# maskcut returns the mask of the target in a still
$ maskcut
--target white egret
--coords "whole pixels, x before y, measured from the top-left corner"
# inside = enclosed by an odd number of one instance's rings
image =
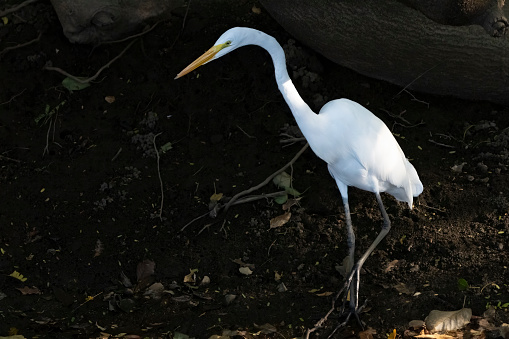
[[[236,27],[227,31],[216,41],[215,45],[178,74],[176,79],[213,60],[217,59],[242,46],[255,45],[262,47],[270,54],[274,65],[276,82],[280,91],[293,114],[299,127],[315,154],[327,163],[330,174],[335,180],[341,194],[344,206],[347,229],[347,239],[349,250],[349,260],[352,266],[354,262],[355,236],[352,226],[348,198],[348,186],[352,186],[375,193],[384,221],[381,232],[353,268],[341,291],[350,291],[350,311],[347,318],[359,311],[358,294],[361,267],[378,244],[387,234],[391,225],[380,195],[381,192],[386,192],[394,196],[397,200],[405,202],[412,208],[413,198],[423,192],[423,186],[414,167],[407,159],[391,132],[383,122],[360,104],[346,99],[333,100],[324,105],[318,114],[314,113],[299,95],[288,74],[283,48],[274,38],[260,31],[250,28]]]

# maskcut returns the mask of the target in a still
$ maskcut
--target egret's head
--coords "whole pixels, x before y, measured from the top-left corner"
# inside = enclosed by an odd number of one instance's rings
[[[221,35],[221,36],[211,48],[201,56],[194,61],[179,73],[175,78],[175,80],[189,73],[195,69],[232,51],[239,47],[246,45],[245,41],[246,41],[245,37],[248,36],[251,29],[239,27],[234,28],[230,29]]]

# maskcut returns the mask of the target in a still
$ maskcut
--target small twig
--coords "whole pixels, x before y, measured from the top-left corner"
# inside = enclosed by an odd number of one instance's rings
[[[292,145],[298,142],[305,141],[306,141],[306,138],[304,137],[295,137],[285,133],[281,133],[280,136],[284,136],[288,138],[286,139],[280,140],[279,142],[287,145],[281,146],[283,147],[287,147]]]
[[[197,236],[201,234],[204,230],[208,228],[212,225],[214,224],[212,223],[208,223],[210,224],[207,224],[204,226],[202,228],[197,234]]]
[[[109,41],[101,42],[96,46],[94,47],[97,47],[104,44],[111,44],[124,42],[129,40],[132,39],[140,37],[148,33],[154,29],[161,21],[158,21],[155,23],[149,28],[141,32],[127,37],[119,40]]]
[[[189,222],[180,229],[180,232],[182,232],[190,225],[196,221],[202,218],[207,216],[208,214],[209,216],[209,212],[207,212],[202,215],[195,218]]]
[[[115,161],[122,151],[122,148],[119,148],[119,149],[116,153],[111,160],[112,162]]]
[[[447,211],[446,209],[442,209],[436,208],[423,204],[419,203],[419,206],[422,206],[428,209],[434,210],[442,213],[446,213]]]
[[[89,78],[84,79],[80,79],[80,78],[72,75],[58,67],[55,67],[46,65],[42,68],[45,70],[50,70],[58,72],[72,79],[77,82],[82,84],[89,83],[97,78],[103,70],[107,68],[114,62],[120,58],[136,41],[138,41],[139,40],[135,39],[125,47],[123,51],[118,55],[111,60],[97,71],[96,74]]]
[[[162,214],[164,199],[164,190],[160,169],[160,157],[159,152],[157,148],[156,141],[156,137],[163,133],[159,133],[154,136],[153,141],[153,145],[156,153],[157,159],[157,171],[160,184],[161,196],[160,208],[159,215],[160,220],[162,221]]]
[[[0,154],[0,159],[3,160],[7,160],[12,161],[17,163],[21,163],[21,161],[17,159],[15,159],[1,155]]]
[[[409,83],[399,92],[392,98],[394,98],[399,95],[404,91],[416,81],[422,77],[424,75],[438,66],[440,64],[438,64],[434,66],[425,71],[419,75]]]
[[[43,148],[43,152],[42,156],[44,157],[44,156],[47,152],[49,155],[49,136],[51,129],[51,121],[50,119],[49,124],[46,137],[46,144],[44,150]]]
[[[238,199],[243,196],[248,194],[264,186],[270,182],[274,177],[281,173],[287,168],[292,165],[309,146],[308,142],[306,145],[296,154],[292,160],[280,169],[272,174],[261,183],[259,185],[252,187],[249,189],[241,192],[237,194],[229,201],[225,207],[225,211],[228,211],[229,207]]]
[[[270,251],[272,247],[275,243],[277,241],[277,237],[271,244],[268,249],[267,256],[268,257],[270,257]]]
[[[238,125],[235,126],[249,138],[257,139],[256,138],[256,137],[250,135],[246,132]]]
[[[405,89],[403,91],[407,93],[412,96],[412,101],[414,101],[424,104],[429,108],[430,104],[427,102],[417,99],[412,93]]]
[[[191,4],[191,0],[189,0],[187,5],[185,14],[183,19],[182,26],[181,30],[180,30],[171,46],[170,45],[169,50],[171,50],[180,37],[180,36],[184,30],[187,17],[189,9]]]
[[[428,141],[439,146],[440,146],[448,148],[457,148],[454,146],[441,143],[439,143],[431,139],[428,140]]]
[[[15,12],[24,7],[28,5],[37,1],[39,0],[27,0],[22,3],[18,5],[5,10],[0,12],[0,17],[2,17],[14,12]]]
[[[24,89],[19,93],[11,97],[10,100],[9,100],[5,102],[0,104],[0,106],[3,105],[7,104],[11,102],[17,97],[21,95],[25,92],[26,88]]]
[[[24,43],[9,47],[7,47],[0,52],[0,57],[9,51],[20,48],[25,47],[29,45],[39,41],[42,35],[42,32],[39,32],[39,35],[34,39],[30,41]]]

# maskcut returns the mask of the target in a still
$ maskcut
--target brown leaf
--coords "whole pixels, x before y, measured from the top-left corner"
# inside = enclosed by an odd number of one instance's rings
[[[373,339],[375,334],[376,334],[376,330],[372,329],[373,328],[368,328],[367,330],[359,332],[359,339]]]
[[[115,102],[115,96],[106,96],[105,99],[106,102],[110,104],[114,102]]]
[[[96,245],[94,251],[94,257],[97,257],[101,255],[103,251],[104,248],[102,243],[99,239],[96,241]]]
[[[257,14],[261,14],[261,9],[255,5],[253,5],[252,10],[253,13]]]
[[[291,214],[290,212],[289,212],[284,213],[284,214],[271,219],[270,222],[270,228],[277,228],[282,226],[288,222],[290,220]]]
[[[22,287],[24,288],[15,288],[18,290],[24,295],[39,294],[41,294],[40,290],[37,287],[33,286],[31,288],[27,286]]]
[[[303,198],[299,197],[298,198],[288,199],[287,202],[282,205],[282,209],[285,211],[291,210],[290,209],[291,207],[295,205],[298,205],[300,201]]]
[[[142,262],[140,262],[137,266],[137,280],[140,281],[145,279],[149,277],[150,276],[154,275],[155,271],[155,262],[147,259]]]
[[[390,262],[385,269],[385,273],[387,273],[397,266],[397,265],[399,261],[400,260],[394,260]]]

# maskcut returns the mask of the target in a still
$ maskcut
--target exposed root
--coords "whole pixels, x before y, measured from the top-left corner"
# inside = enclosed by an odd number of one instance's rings
[[[42,32],[39,32],[39,35],[34,39],[25,43],[24,43],[9,47],[7,47],[1,51],[0,52],[0,57],[6,53],[10,51],[30,45],[39,41],[42,35]]]
[[[26,0],[20,4],[12,7],[3,11],[0,11],[0,17],[2,17],[14,12],[15,12],[24,7],[28,5],[37,1],[39,0]]]

